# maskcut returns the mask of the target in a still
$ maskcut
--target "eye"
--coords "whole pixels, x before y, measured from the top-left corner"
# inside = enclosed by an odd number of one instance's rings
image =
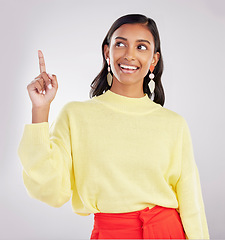
[[[117,42],[115,45],[117,46],[115,47],[121,47],[125,46],[125,44],[121,42]]]
[[[141,50],[147,50],[147,47],[146,46],[141,44],[140,46],[139,44],[137,48]]]

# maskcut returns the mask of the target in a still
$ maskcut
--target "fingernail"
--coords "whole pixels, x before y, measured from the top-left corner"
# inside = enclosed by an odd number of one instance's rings
[[[53,77],[51,76],[53,75],[48,73],[48,76],[51,77]]]
[[[48,86],[49,89],[52,89],[52,85],[50,83]]]
[[[42,93],[42,90],[39,92]]]
[[[45,90],[44,89],[43,94],[45,94]]]

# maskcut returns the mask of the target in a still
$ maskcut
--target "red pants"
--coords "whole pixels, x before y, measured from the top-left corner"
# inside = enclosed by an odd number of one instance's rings
[[[185,235],[180,217],[178,212],[173,208],[167,208],[155,205],[151,210],[148,207],[142,210],[133,212],[125,213],[94,213],[94,227],[91,235],[91,239],[185,239]]]

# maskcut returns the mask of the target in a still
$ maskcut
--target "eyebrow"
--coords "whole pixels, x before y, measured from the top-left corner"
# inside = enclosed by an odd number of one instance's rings
[[[149,44],[150,46],[151,44],[148,40],[140,39],[139,39],[135,42],[145,42]],[[121,39],[127,41],[127,39],[122,37],[119,37],[119,36],[114,39]]]

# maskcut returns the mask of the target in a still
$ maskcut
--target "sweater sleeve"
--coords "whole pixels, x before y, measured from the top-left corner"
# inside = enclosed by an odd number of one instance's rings
[[[176,186],[176,190],[179,206],[179,210],[180,215],[186,235],[188,239],[209,239],[209,236],[207,223],[202,195],[200,180],[198,171],[194,156],[192,143],[189,129],[187,124],[184,119],[184,125],[182,133],[181,169],[181,174]]]
[[[49,129],[49,122],[30,124],[25,124],[23,135],[18,148],[18,154],[23,167],[23,180],[29,195],[34,198],[46,203],[54,207],[59,207],[70,200],[74,178],[73,173],[71,151],[70,134],[69,121],[65,105]]]

